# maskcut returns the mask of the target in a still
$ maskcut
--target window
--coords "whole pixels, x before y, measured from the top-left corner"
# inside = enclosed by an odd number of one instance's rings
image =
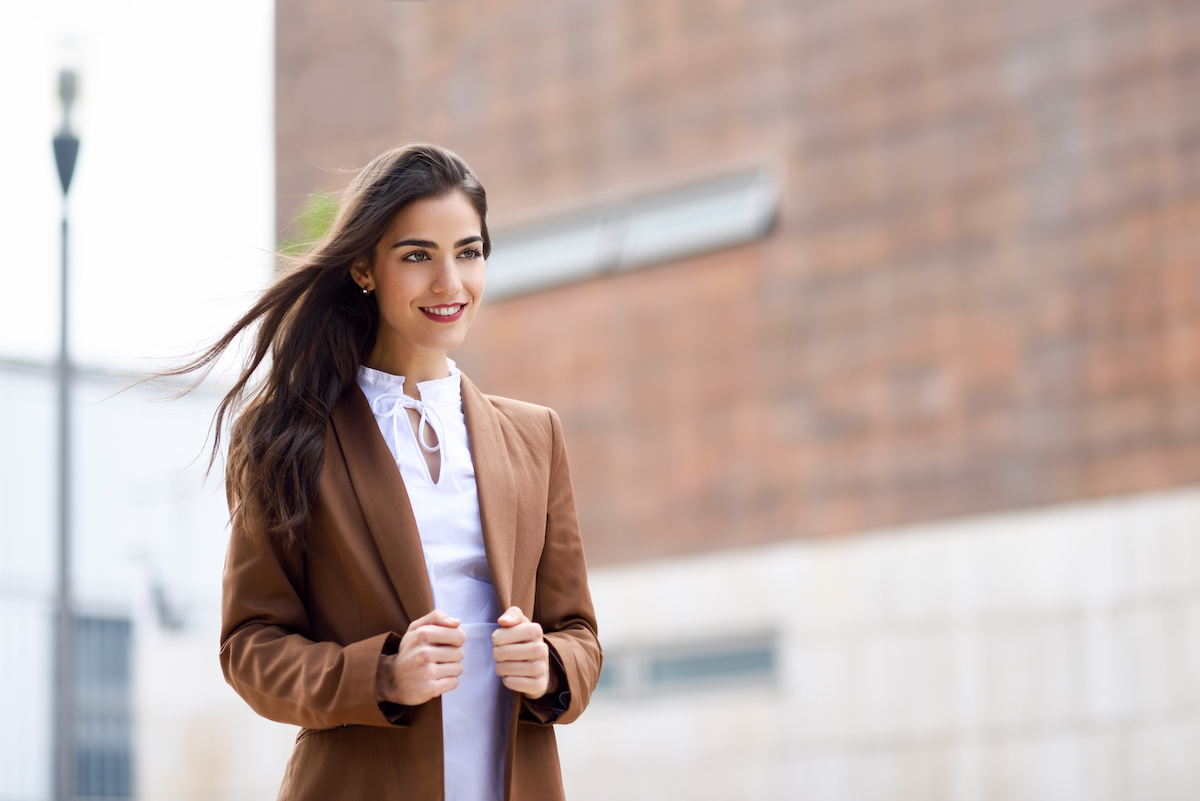
[[[702,644],[667,647],[629,648],[606,654],[596,693],[600,696],[620,697],[679,690],[700,690],[718,687],[732,683],[769,685],[775,681],[777,669],[777,639],[774,635],[765,634],[732,642],[718,639]]]
[[[75,632],[77,795],[80,799],[128,799],[132,797],[131,676],[131,625],[129,619],[80,616],[75,621]]]
[[[774,671],[774,649],[771,643],[756,643],[725,650],[712,650],[674,655],[657,655],[648,662],[649,678],[651,686],[662,686],[704,683],[709,681],[751,677],[769,677]]]
[[[665,189],[632,195],[623,199],[592,204],[580,210],[551,216],[534,223],[498,230],[493,237],[493,250],[488,262],[488,296],[495,299],[513,296],[753,241],[766,235],[773,226],[779,203],[779,183],[775,170],[761,164],[677,184]]]

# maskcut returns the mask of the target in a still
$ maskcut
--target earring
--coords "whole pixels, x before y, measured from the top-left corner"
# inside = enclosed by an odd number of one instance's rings
[[[362,292],[365,296],[370,294],[370,290],[368,287],[364,286],[362,288]]]

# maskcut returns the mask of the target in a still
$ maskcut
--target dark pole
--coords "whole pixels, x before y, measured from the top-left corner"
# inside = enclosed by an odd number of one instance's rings
[[[58,554],[56,596],[56,657],[54,738],[55,744],[54,785],[56,801],[72,801],[76,796],[76,768],[74,642],[74,619],[71,584],[70,476],[71,472],[70,403],[72,371],[68,346],[68,217],[67,197],[79,147],[79,139],[72,133],[70,115],[76,92],[76,74],[68,69],[59,73],[59,94],[63,109],[62,128],[52,141],[63,194],[61,234],[60,331],[58,360],[56,364],[58,428]]]

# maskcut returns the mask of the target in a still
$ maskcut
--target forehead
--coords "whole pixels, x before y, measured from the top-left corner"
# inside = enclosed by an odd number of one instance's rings
[[[406,206],[393,217],[386,230],[381,244],[389,245],[393,242],[410,238],[434,241],[442,245],[442,240],[454,242],[470,236],[479,236],[482,228],[479,215],[466,195],[458,190],[446,195],[414,201]]]

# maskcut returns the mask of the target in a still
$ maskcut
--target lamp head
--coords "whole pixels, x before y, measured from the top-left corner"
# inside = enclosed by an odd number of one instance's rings
[[[78,137],[71,132],[71,110],[77,93],[77,75],[74,70],[64,69],[59,72],[59,95],[63,108],[62,126],[60,132],[55,136],[53,141],[57,167],[64,196],[68,193],[76,161],[79,145]]]

